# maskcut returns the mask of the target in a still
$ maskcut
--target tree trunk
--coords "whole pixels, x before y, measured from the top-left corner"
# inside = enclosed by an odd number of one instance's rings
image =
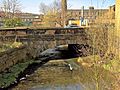
[[[115,33],[116,40],[115,41],[116,50],[116,54],[120,57],[120,0],[116,0],[116,4],[115,15],[115,22],[116,26]]]
[[[66,26],[66,21],[67,9],[67,0],[61,0],[62,12],[62,22],[63,26]]]

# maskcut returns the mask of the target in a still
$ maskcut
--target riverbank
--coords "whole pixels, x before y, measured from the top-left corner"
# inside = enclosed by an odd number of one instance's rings
[[[114,77],[116,76],[111,73],[111,72],[100,67],[92,67],[82,66],[82,64],[79,68],[72,70],[74,71],[70,71],[69,66],[68,68],[68,63],[67,63],[63,60],[57,60],[59,61],[54,60],[52,61],[51,61],[38,68],[37,69],[37,70],[24,80],[20,81],[20,83],[11,90],[43,90],[50,89],[54,88],[55,90],[59,89],[64,90],[67,88],[70,88],[66,90],[80,90],[81,87],[82,89],[83,90],[87,90],[85,89],[94,90],[118,90],[120,89],[119,84],[120,83],[116,82],[118,78]],[[78,89],[75,89],[76,88]]]
[[[105,90],[103,89],[107,90],[111,89],[112,90],[118,90],[115,88],[120,88],[119,85],[120,87],[119,79],[120,81],[119,72],[120,68],[119,67],[119,62],[116,58],[116,60],[112,60],[108,58],[105,59],[105,60],[98,55],[92,55],[84,57],[74,58],[66,59],[70,52],[68,54],[68,50],[65,45],[65,48],[62,49],[61,47],[53,49],[49,49],[41,53],[40,53],[39,57],[33,58],[35,59],[31,61],[29,60],[27,60],[28,62],[23,63],[13,66],[14,68],[7,70],[6,75],[3,73],[5,75],[1,76],[2,83],[3,88],[5,87],[9,87],[6,89],[19,90],[34,90],[38,89],[42,90],[44,88],[58,88],[58,89],[62,87],[62,90],[64,90],[63,87],[65,88],[67,87],[72,89],[70,90],[77,90],[72,88],[74,87],[83,88],[82,90],[87,89],[85,88],[92,90]],[[117,75],[112,72],[116,70],[118,70],[118,74]],[[10,77],[11,75],[12,77],[12,78]],[[65,59],[62,58],[64,57]],[[63,59],[58,59],[61,58]],[[13,73],[10,72],[12,71]],[[76,89],[79,90],[81,89]]]

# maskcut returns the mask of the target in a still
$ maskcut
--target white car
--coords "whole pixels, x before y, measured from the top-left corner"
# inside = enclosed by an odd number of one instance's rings
[[[79,26],[73,24],[71,25],[65,26],[65,28],[79,28]]]

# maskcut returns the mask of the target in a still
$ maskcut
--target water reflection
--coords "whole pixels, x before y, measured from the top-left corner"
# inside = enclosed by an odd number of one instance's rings
[[[31,89],[29,90],[84,90],[84,88],[79,84],[74,84],[76,85],[72,85],[60,86],[54,86],[40,87],[34,87]]]

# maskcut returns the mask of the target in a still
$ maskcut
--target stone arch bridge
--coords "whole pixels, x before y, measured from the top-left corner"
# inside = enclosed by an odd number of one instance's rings
[[[8,29],[1,29],[0,32],[0,40],[1,42],[5,42],[9,41],[12,42],[16,41],[25,43],[29,48],[30,52],[32,52],[33,56],[35,56],[39,55],[39,53],[49,48],[54,48],[56,46],[70,44],[86,44],[84,45],[90,44],[91,41],[89,37],[86,32],[89,29],[87,28],[10,28]]]

